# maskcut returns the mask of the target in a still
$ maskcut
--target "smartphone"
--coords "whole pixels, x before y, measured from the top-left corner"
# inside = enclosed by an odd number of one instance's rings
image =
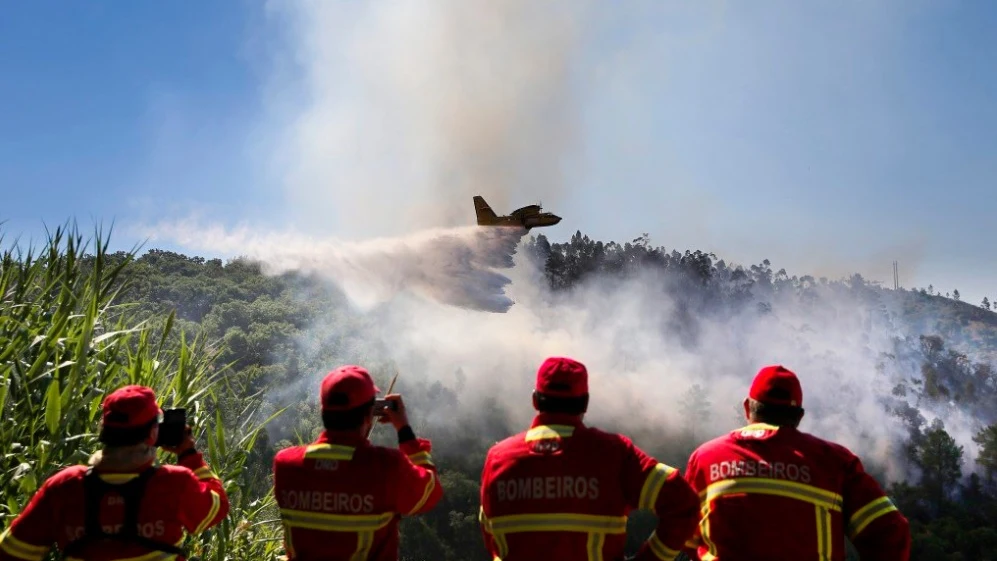
[[[159,425],[159,429],[156,446],[174,447],[180,444],[184,439],[187,422],[185,409],[180,408],[176,409],[167,409],[163,411],[163,420]]]
[[[384,409],[390,409],[393,411],[398,411],[398,402],[396,401],[384,399],[376,399],[374,405],[373,410],[375,416],[383,416]]]

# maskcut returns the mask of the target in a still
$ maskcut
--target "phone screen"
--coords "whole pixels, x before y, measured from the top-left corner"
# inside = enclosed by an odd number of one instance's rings
[[[156,446],[166,446],[171,447],[179,445],[183,441],[186,425],[186,413],[185,409],[169,409],[164,411],[163,421],[159,426],[159,431]]]
[[[397,402],[384,399],[377,399],[374,404],[374,414],[378,416],[382,416],[385,409],[397,410]]]

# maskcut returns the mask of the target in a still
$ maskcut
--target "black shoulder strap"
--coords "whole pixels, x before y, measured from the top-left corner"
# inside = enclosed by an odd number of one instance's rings
[[[138,476],[124,484],[109,484],[102,479],[90,466],[83,479],[85,520],[84,521],[84,536],[68,544],[64,550],[66,556],[78,554],[84,545],[94,541],[109,540],[132,542],[151,549],[179,555],[186,555],[184,550],[171,544],[155,541],[141,535],[138,530],[138,517],[146,485],[158,468],[153,466],[141,472]],[[124,520],[120,531],[113,534],[105,532],[101,526],[99,517],[102,499],[108,491],[112,490],[122,495],[125,506]]]
[[[74,540],[62,548],[65,556],[78,556],[86,544],[104,539],[114,538],[111,534],[106,533],[100,523],[100,508],[101,500],[108,490],[108,484],[101,479],[92,466],[89,466],[83,478],[84,502],[84,535]]]
[[[100,503],[106,491],[106,484],[93,469],[93,466],[89,466],[83,479],[85,517],[84,524],[86,536],[91,536],[95,538],[107,537],[100,523]]]
[[[157,468],[153,466],[142,472],[135,478],[120,487],[120,491],[123,497],[125,504],[125,510],[121,533],[122,537],[133,538],[140,537],[138,530],[138,517],[140,508],[146,485]]]

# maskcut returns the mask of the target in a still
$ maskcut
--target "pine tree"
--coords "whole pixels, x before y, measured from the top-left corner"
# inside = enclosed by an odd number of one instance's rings
[[[954,488],[962,475],[963,449],[945,430],[941,419],[935,419],[928,430],[924,432],[923,438],[914,451],[914,459],[922,471],[921,486],[935,513],[939,513],[944,505],[949,494]]]
[[[982,429],[973,437],[973,441],[981,447],[976,462],[979,465],[983,468],[985,481],[992,484],[997,473],[997,424],[993,424]]]
[[[708,398],[709,394],[707,390],[698,384],[695,384],[688,389],[680,403],[680,409],[685,420],[687,430],[692,438],[696,440],[697,434],[696,429],[707,422],[710,416],[710,410],[711,404]]]

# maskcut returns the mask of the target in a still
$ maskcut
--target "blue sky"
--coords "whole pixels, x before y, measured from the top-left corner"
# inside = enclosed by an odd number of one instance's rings
[[[424,227],[446,206],[448,225],[471,220],[469,193],[481,191],[502,211],[538,200],[565,219],[545,234],[560,241],[578,230],[598,239],[628,240],[644,232],[669,249],[702,248],[744,265],[768,258],[791,273],[839,276],[855,271],[890,284],[892,260],[899,260],[903,284],[959,290],[968,301],[997,296],[997,260],[988,257],[997,234],[997,64],[997,4],[988,2],[892,1],[874,3],[727,2],[601,4],[577,24],[526,9],[508,8],[513,28],[492,29],[485,15],[409,2],[390,9],[338,4],[247,2],[87,3],[25,2],[8,4],[0,21],[0,218],[6,239],[40,237],[43,227],[75,218],[87,229],[97,220],[116,223],[115,246],[131,247],[147,224],[190,217],[227,226],[290,228],[347,238],[400,234],[405,228]],[[480,156],[487,174],[465,162]],[[172,247],[166,238],[149,246]]]

